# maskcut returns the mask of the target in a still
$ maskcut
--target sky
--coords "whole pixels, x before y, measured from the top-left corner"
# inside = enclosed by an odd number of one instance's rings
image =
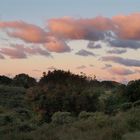
[[[98,80],[113,80],[125,83],[131,80],[140,79],[140,0],[134,0],[133,1],[127,0],[74,0],[11,0],[13,1],[5,0],[1,0],[0,9],[0,75],[6,75],[12,77],[20,73],[26,73],[37,78],[41,77],[43,72],[45,71],[57,69],[69,70],[74,73],[79,74],[82,72],[91,77],[96,76]]]

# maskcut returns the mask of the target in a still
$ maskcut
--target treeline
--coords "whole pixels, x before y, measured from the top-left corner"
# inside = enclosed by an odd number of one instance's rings
[[[88,78],[84,75],[77,75],[73,74],[68,71],[55,70],[46,74],[44,73],[43,77],[42,77],[37,85],[37,86],[28,89],[27,92],[27,98],[34,108],[34,110],[38,112],[42,117],[48,121],[54,113],[59,111],[64,112],[70,112],[74,115],[78,115],[81,111],[94,112],[100,111],[109,114],[115,114],[120,109],[126,109],[126,110],[132,107],[134,102],[137,102],[134,104],[139,104],[140,96],[140,80],[132,81],[129,82],[128,85],[124,85],[120,83],[118,83],[114,81],[103,81],[101,82],[95,79]]]
[[[70,112],[74,115],[78,115],[82,111],[92,112],[101,111],[108,114],[112,114],[116,113],[120,109],[128,109],[135,105],[139,104],[140,96],[140,80],[131,81],[126,85],[113,81],[101,81],[87,77],[84,75],[76,75],[68,71],[54,70],[55,71],[50,71],[46,74],[44,71],[42,78],[38,82],[32,77],[26,74],[21,74],[17,75],[12,79],[5,76],[0,76],[0,84],[4,84],[14,86],[18,86],[23,87],[27,89],[26,94],[26,99],[30,104],[33,108],[33,110],[39,114],[40,118],[46,121],[51,121],[51,117],[54,113],[59,111],[64,112]]]
[[[0,75],[0,85],[7,85],[20,86],[26,88],[32,87],[36,85],[41,85],[45,84],[45,85],[53,82],[55,85],[55,83],[64,84],[70,84],[74,81],[75,84],[80,84],[78,83],[84,84],[84,86],[90,83],[95,85],[100,86],[102,85],[108,88],[112,88],[117,86],[118,85],[123,85],[119,83],[114,81],[99,81],[94,78],[93,80],[92,77],[87,77],[83,72],[82,75],[78,75],[74,74],[69,71],[57,70],[53,70],[55,71],[48,71],[48,73],[44,72],[43,71],[43,75],[40,79],[38,83],[34,77],[32,77],[27,74],[23,73],[19,74],[12,78],[10,78],[4,75]]]
[[[27,88],[31,87],[36,85],[37,83],[35,78],[31,77],[27,74],[21,73],[23,74],[19,74],[14,77],[15,78],[10,78],[4,75],[0,75],[0,85],[3,85],[16,86]]]

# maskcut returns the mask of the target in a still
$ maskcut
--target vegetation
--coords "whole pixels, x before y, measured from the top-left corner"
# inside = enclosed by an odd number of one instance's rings
[[[38,82],[32,77],[26,74],[21,74],[17,75],[13,78],[9,78],[5,76],[0,76],[0,139],[3,140],[136,140],[140,139],[140,80],[131,81],[126,85],[121,84],[114,81],[101,81],[87,77],[84,75],[75,75],[68,71],[55,70],[53,71],[49,71],[47,75],[44,71],[44,73],[39,82]]]

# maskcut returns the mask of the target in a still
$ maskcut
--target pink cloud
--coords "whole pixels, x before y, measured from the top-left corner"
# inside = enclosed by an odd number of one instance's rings
[[[47,32],[43,29],[38,26],[31,24],[26,23],[22,21],[15,21],[13,22],[0,22],[0,28],[8,29],[8,32],[6,29],[7,34],[11,37],[17,38],[22,40],[28,43],[39,43],[41,44],[51,52],[56,52],[60,53],[61,52],[66,52],[70,51],[70,49],[68,45],[67,45],[65,41],[59,39],[52,35],[51,35],[52,33]],[[43,55],[43,51],[42,53],[41,50],[35,50],[28,48],[28,51],[40,51]],[[4,51],[4,52],[9,54],[9,49]],[[16,50],[12,50],[13,53],[18,53],[14,51]]]
[[[129,69],[128,69],[121,67],[112,67],[114,68],[110,68],[109,70],[112,74],[123,75],[130,75],[135,73],[135,72]]]
[[[41,43],[46,41],[46,37],[47,33],[41,28],[38,26],[31,24],[26,23],[22,21],[15,21],[11,22],[0,22],[0,28],[9,29],[8,32],[6,29],[7,34],[12,37],[18,38],[26,42],[37,43]]]
[[[50,52],[60,52],[58,53],[63,52],[70,52],[71,51],[70,47],[66,44],[66,42],[53,36],[48,36],[47,41],[44,45]]]
[[[102,17],[98,17],[90,19],[78,19],[67,17],[63,17],[65,18],[50,19],[48,22],[48,26],[47,26],[50,31],[51,32],[58,36],[69,39],[88,39],[92,37],[93,39],[97,39],[98,40],[101,36],[102,31],[104,31],[109,30],[115,28],[112,26],[114,26],[112,22],[109,18]]]
[[[88,39],[87,36],[92,35],[90,36],[94,35],[96,37],[100,31],[110,31],[110,30],[114,32],[118,35],[119,38],[124,39],[130,39],[139,40],[140,38],[140,13],[136,13],[138,14],[125,15],[121,15],[115,16],[111,18],[101,17],[101,16],[93,18],[87,19],[79,19],[67,17],[54,19],[50,19],[48,22],[48,29],[53,33],[59,35],[57,36],[62,36],[69,39]]]
[[[16,44],[16,45],[11,44],[11,48],[7,47],[8,48],[1,48],[0,51],[2,54],[8,56],[13,59],[17,58],[19,59],[23,59],[28,57],[28,55],[39,55],[48,56],[46,57],[51,56],[50,53],[47,52],[47,50],[43,49],[40,47],[34,47],[36,46],[32,47],[26,47],[23,45]]]
[[[30,24],[22,21],[4,22],[0,22],[0,28],[11,29],[7,31],[8,35],[14,37],[19,38],[27,42],[39,43],[46,42],[46,39],[48,35],[53,34],[58,37],[70,39],[84,39],[88,40],[92,39],[94,40],[103,39],[102,34],[106,31],[111,31],[115,32],[118,36],[119,38],[124,39],[140,40],[140,13],[135,13],[137,14],[124,15],[120,15],[109,18],[100,16],[93,18],[86,18],[88,19],[66,17],[53,19],[50,19],[47,24],[48,33],[45,29],[33,24]]]
[[[112,20],[117,27],[117,32],[120,38],[126,39],[139,40],[140,38],[140,13],[135,13],[137,14],[132,14],[127,16],[123,15],[114,16],[112,19]]]
[[[4,59],[5,58],[1,53],[0,55],[0,59]]]
[[[1,53],[7,56],[8,56],[13,59],[18,58],[20,59],[27,58],[27,56],[25,52],[23,51],[21,50],[23,49],[16,49],[6,48],[2,48],[0,51]]]

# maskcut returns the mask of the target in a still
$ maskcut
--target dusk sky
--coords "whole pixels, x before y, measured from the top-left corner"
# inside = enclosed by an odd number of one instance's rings
[[[113,80],[125,83],[130,80],[140,79],[140,0],[66,0],[1,0],[0,9],[0,75],[14,76],[20,73],[26,73],[37,78],[41,77],[42,72],[55,69],[69,70],[74,73],[80,74],[80,72],[83,72],[90,76],[96,75],[97,79],[102,80]]]

